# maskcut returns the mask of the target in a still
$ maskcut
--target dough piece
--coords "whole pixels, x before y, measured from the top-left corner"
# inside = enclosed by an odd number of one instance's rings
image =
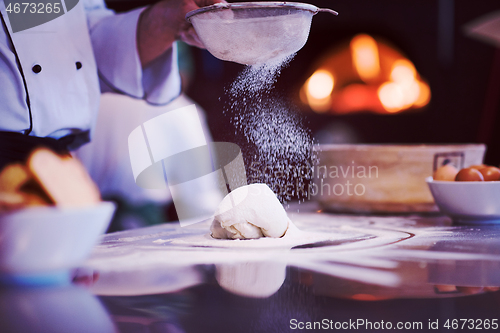
[[[39,149],[30,155],[28,162],[28,168],[31,172],[36,180],[54,203],[60,206],[83,206],[97,204],[100,200],[100,195],[99,191],[84,168],[78,160],[70,157],[61,157],[46,149]]]
[[[25,197],[22,195],[18,193],[4,192],[0,191],[0,214],[11,211],[17,209],[22,208],[25,202]]]
[[[251,239],[263,237],[271,237],[278,238],[283,236],[287,230],[290,222],[286,212],[274,193],[266,184],[252,184],[237,188],[227,195],[219,205],[215,213],[211,228],[212,237],[224,239]]]
[[[42,205],[54,205],[54,202],[47,194],[39,183],[30,175],[31,179],[26,182],[21,188],[19,193],[21,193],[25,198],[25,205],[29,206],[33,205],[37,206]]]
[[[32,206],[51,205],[51,201],[36,182],[33,180],[31,175],[25,166],[16,163],[7,166],[0,172],[0,213],[8,212],[23,208],[27,206]]]
[[[19,164],[13,164],[7,166],[1,171],[0,176],[0,192],[18,192],[21,187],[28,181],[30,177],[27,170],[23,165]]]

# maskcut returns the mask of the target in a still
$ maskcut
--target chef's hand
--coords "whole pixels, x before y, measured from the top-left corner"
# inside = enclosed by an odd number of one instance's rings
[[[163,0],[144,10],[141,14],[138,25],[137,34],[137,39],[138,51],[142,66],[146,66],[155,59],[169,49],[176,40],[181,40],[191,45],[203,48],[204,47],[191,24],[185,20],[185,15],[190,11],[220,2],[226,2],[223,0]]]

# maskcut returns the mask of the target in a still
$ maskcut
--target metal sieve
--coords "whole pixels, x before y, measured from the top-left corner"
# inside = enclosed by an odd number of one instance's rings
[[[186,14],[186,18],[193,26],[200,39],[211,54],[220,59],[247,65],[255,65],[279,60],[300,50],[305,44],[308,37],[313,15],[319,12],[328,12],[338,16],[338,13],[330,9],[323,9],[309,4],[289,2],[248,2],[244,3],[219,3],[192,11]]]

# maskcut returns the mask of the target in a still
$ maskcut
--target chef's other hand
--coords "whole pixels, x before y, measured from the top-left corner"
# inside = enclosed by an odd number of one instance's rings
[[[226,2],[223,0],[162,0],[144,10],[141,14],[138,25],[137,36],[138,53],[143,67],[147,65],[171,47],[175,40],[181,40],[191,45],[204,48],[203,44],[199,39],[192,25],[186,21],[185,16],[190,11],[220,2]]]

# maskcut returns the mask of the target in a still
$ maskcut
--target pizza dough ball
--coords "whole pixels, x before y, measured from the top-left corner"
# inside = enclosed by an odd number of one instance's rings
[[[263,237],[271,237],[278,238],[283,236],[287,230],[290,222],[286,212],[274,193],[266,184],[252,184],[237,188],[227,195],[219,205],[215,213],[211,228],[212,237],[223,239],[253,239]]]

